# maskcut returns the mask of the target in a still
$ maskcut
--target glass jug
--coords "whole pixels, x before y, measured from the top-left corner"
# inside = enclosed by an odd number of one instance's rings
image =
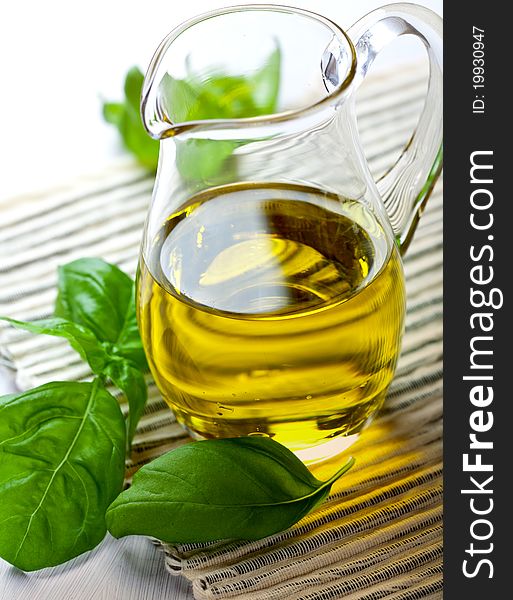
[[[381,406],[395,369],[403,332],[405,293],[401,259],[441,168],[442,116],[442,19],[425,8],[407,3],[380,7],[345,32],[330,20],[308,11],[276,5],[237,6],[210,12],[188,21],[170,33],[157,50],[146,74],[141,101],[142,118],[149,134],[160,141],[160,156],[151,206],[144,231],[138,275],[138,318],[143,341],[156,384],[180,423],[196,438],[267,435],[290,448],[307,464],[338,455],[351,444]],[[378,52],[393,39],[406,33],[418,36],[427,48],[430,61],[429,89],[418,127],[394,167],[376,183],[371,177],[359,139],[354,107],[355,93]]]

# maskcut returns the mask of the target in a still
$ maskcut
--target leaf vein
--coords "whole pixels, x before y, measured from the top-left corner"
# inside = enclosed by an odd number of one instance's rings
[[[57,474],[68,460],[74,447],[78,440],[84,427],[92,405],[99,384],[99,380],[95,378],[81,423],[69,447],[61,461],[54,471],[46,487],[39,503],[31,515],[22,539],[18,547],[14,560],[15,562],[28,536],[34,518],[41,508],[57,475]]]

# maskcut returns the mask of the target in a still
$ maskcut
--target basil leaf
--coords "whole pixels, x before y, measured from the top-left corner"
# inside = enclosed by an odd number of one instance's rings
[[[8,322],[17,328],[26,330],[34,333],[50,335],[62,337],[68,340],[73,348],[90,366],[93,373],[98,374],[102,373],[110,358],[102,344],[89,329],[65,319],[59,318],[42,319],[31,322],[26,322],[4,317],[0,317],[0,319]]]
[[[130,277],[115,266],[98,259],[81,259],[59,268],[59,291],[56,306],[56,313],[63,316],[31,322],[26,322],[3,318],[14,326],[36,333],[59,336],[68,339],[71,345],[90,366],[94,374],[108,376],[126,395],[129,405],[129,414],[127,420],[128,441],[132,440],[137,423],[142,413],[147,397],[146,385],[142,371],[147,370],[147,364],[138,329],[136,317],[134,284]]]
[[[134,435],[137,424],[143,412],[147,399],[147,388],[144,376],[140,371],[127,361],[123,360],[117,360],[108,364],[103,373],[108,376],[117,387],[124,392],[128,402],[129,408],[127,419],[127,432],[128,442],[131,443]]]
[[[140,469],[135,475],[131,487],[118,496],[109,508],[106,517],[109,531],[116,537],[133,534],[149,535],[168,542],[205,542],[220,539],[258,539],[285,529],[298,521],[326,498],[333,482],[353,465],[353,458],[325,483],[317,480],[296,456],[284,447],[268,438],[260,437],[237,438],[193,442],[165,454]]]
[[[103,103],[103,116],[106,121],[114,125],[118,126],[120,125],[124,115],[125,109],[123,105],[119,103]]]
[[[258,108],[260,114],[272,114],[276,109],[279,92],[280,82],[280,74],[281,52],[278,46],[269,56],[263,66],[252,76],[250,80],[252,87],[252,94],[255,104]]]
[[[176,140],[177,151],[176,156],[177,167],[182,177],[187,180],[199,180],[212,185],[218,185],[234,179],[234,164],[230,166],[228,160],[234,150],[239,144],[235,142],[223,140],[192,139],[187,141]]]
[[[159,151],[159,142],[151,138],[144,128],[140,114],[139,104],[144,77],[142,73],[137,67],[133,67],[127,73],[124,86],[125,98],[123,103],[104,102],[102,111],[104,119],[115,126],[119,131],[124,145],[136,158],[143,166],[152,171],[156,171]]]
[[[143,124],[140,111],[140,105],[141,95],[144,79],[143,73],[136,67],[132,67],[127,73],[124,85],[125,98],[124,109],[124,114],[119,123],[118,128],[121,134],[125,147],[133,153],[141,164],[150,170],[155,171],[158,163],[159,146],[159,142],[151,138],[146,131]]]
[[[30,571],[62,563],[96,546],[106,534],[105,510],[123,487],[125,443],[125,424],[117,402],[101,385],[98,379],[91,383],[61,382],[47,384],[17,395],[0,398],[0,556],[20,569]]]
[[[163,107],[173,124],[190,120],[190,115],[196,111],[198,96],[193,86],[187,81],[183,79],[177,79],[166,73],[159,85],[159,93]]]
[[[138,111],[140,106],[141,94],[144,80],[144,76],[138,67],[133,66],[126,74],[124,85],[124,91],[127,103],[133,108]]]
[[[97,339],[110,344],[109,353],[124,357],[130,360],[141,369],[147,369],[147,363],[137,327],[134,297],[134,281],[117,267],[102,260],[93,258],[83,258],[59,267],[59,288],[55,311],[55,315],[90,329]]]
[[[124,324],[126,311],[131,298],[133,283],[130,277],[116,267],[96,258],[83,258],[58,267],[58,294],[55,310],[55,316],[62,317],[89,328],[97,338],[115,343]]]
[[[147,397],[147,388],[143,373],[135,366],[133,362],[114,353],[115,348],[107,346],[110,353],[106,352],[106,344],[99,341],[90,330],[69,321],[58,318],[40,320],[32,322],[19,321],[5,317],[0,317],[0,320],[5,320],[15,327],[35,333],[57,336],[66,338],[70,344],[89,365],[94,374],[108,376],[118,388],[124,392],[129,404],[129,412],[127,416],[127,430],[129,444],[133,438],[136,426],[143,412]],[[130,355],[125,347],[125,354]]]
[[[162,103],[169,118],[173,122],[250,117],[259,114],[252,96],[253,86],[248,78],[237,76],[216,75],[210,74],[208,78],[204,80],[190,76],[186,79],[176,79],[166,73],[159,86],[159,93],[162,99]]]
[[[249,78],[241,76],[233,76],[219,75],[210,77],[207,81],[198,83],[197,92],[198,98],[193,108],[197,110],[189,112],[188,116],[189,120],[204,119],[223,119],[252,117],[261,114],[253,97],[253,87]]]
[[[116,356],[120,356],[130,361],[142,371],[148,371],[149,369],[141,339],[136,316],[135,287],[134,283],[130,278],[131,284],[131,295],[127,305],[123,323],[121,329],[118,334],[116,342],[112,347],[112,351]]]
[[[173,122],[180,122],[210,119],[235,118],[243,115],[245,109],[247,117],[254,109],[254,105],[248,91],[248,86],[242,77],[213,77],[204,83],[189,77],[189,80],[175,79],[166,73],[160,85],[160,91],[167,114]],[[229,140],[193,139],[184,141],[176,139],[176,166],[183,179],[189,182],[201,181],[211,185],[218,185],[232,180],[236,175],[234,162],[227,161],[239,143]],[[231,98],[239,96],[242,88],[247,101],[238,102],[238,107],[234,106]]]
[[[139,163],[149,171],[155,172],[158,166],[159,146],[159,142],[149,136],[144,127],[141,120],[140,112],[129,105],[127,105],[120,120],[118,128],[122,138],[124,146],[134,155]]]
[[[241,118],[270,114],[275,111],[279,90],[281,53],[278,47],[268,57],[262,67],[250,76],[230,76],[223,74],[210,74],[208,78],[195,77],[189,73],[186,79],[176,79],[166,73],[159,85],[160,101],[169,120],[176,123],[195,120]],[[139,106],[144,77],[138,67],[133,67],[127,73],[124,86],[125,98],[123,103],[104,102],[103,107],[104,119],[118,128],[125,146],[146,168],[155,171],[158,163],[159,143],[148,135],[142,123]],[[184,179],[191,181],[202,181],[213,184],[219,184],[234,178],[233,165],[224,163],[240,142],[215,142],[211,140],[191,140],[177,148],[177,168]]]
[[[227,119],[252,117],[267,114],[272,114],[275,110],[279,90],[281,53],[278,47],[269,56],[262,67],[252,76],[209,75],[208,79],[202,80],[191,75],[186,79],[176,79],[166,73],[159,86],[159,91],[165,111],[172,122],[180,122],[210,119]],[[193,139],[182,142],[178,139],[176,160],[178,172],[187,181],[200,181],[213,185],[218,185],[235,179],[235,161],[227,160],[242,142],[227,140]]]

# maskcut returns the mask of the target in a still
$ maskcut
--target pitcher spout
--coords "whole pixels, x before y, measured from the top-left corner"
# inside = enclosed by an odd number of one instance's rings
[[[280,6],[257,5],[233,7],[194,18],[173,31],[164,39],[151,61],[144,83],[141,102],[142,119],[147,132],[156,139],[164,139],[188,132],[254,128],[264,126],[279,130],[285,123],[340,104],[348,90],[356,70],[355,48],[345,32],[329,20],[309,12]],[[295,20],[293,28],[290,23],[291,18]]]

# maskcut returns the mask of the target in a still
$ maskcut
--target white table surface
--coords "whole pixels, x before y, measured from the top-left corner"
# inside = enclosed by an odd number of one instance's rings
[[[3,6],[0,22],[0,52],[4,85],[0,100],[0,162],[2,173],[0,180],[0,199],[12,198],[21,193],[35,193],[65,180],[102,168],[123,154],[116,131],[101,119],[101,99],[121,100],[124,73],[134,64],[144,71],[156,47],[169,31],[184,20],[205,11],[232,4],[251,4],[247,1],[213,0],[148,0],[142,4],[139,0],[92,0],[84,4],[70,3],[66,0],[27,0],[23,2],[10,2]],[[61,566],[32,573],[24,573],[0,559],[0,600],[192,600],[189,581],[166,572],[162,554],[148,539],[133,537],[116,540],[108,536],[96,549]],[[366,12],[385,4],[387,0],[362,0],[350,3],[337,0],[296,0],[283,2],[324,14],[346,28]],[[383,53],[380,65],[389,66],[422,54],[419,46],[405,40],[401,40]],[[0,366],[0,394],[14,391],[12,373]],[[418,4],[426,6],[442,15],[442,0],[418,0]]]
[[[109,536],[95,549],[89,553],[53,569],[46,569],[33,573],[25,573],[9,565],[3,560],[0,564],[0,599],[5,600],[191,600],[193,597],[189,582],[183,577],[171,575],[163,569],[163,556],[148,539],[130,536],[119,541]]]

